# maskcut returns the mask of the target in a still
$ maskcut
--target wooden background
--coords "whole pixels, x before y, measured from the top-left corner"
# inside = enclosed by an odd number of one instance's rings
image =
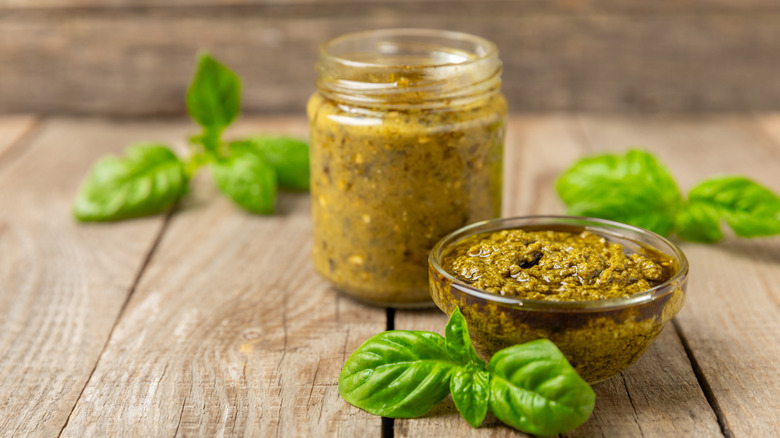
[[[780,2],[773,0],[666,0],[644,1],[599,0],[429,0],[103,0],[0,0],[0,113],[89,114],[124,116],[181,115],[184,111],[184,93],[192,72],[194,57],[199,48],[207,48],[241,75],[245,82],[244,110],[257,113],[302,113],[308,95],[313,91],[314,67],[318,44],[345,32],[387,27],[421,27],[453,29],[475,33],[496,41],[505,64],[505,89],[513,111],[604,111],[619,112],[780,110]]]

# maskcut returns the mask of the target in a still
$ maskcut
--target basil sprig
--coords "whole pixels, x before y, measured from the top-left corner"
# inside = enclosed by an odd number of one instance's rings
[[[470,425],[480,427],[488,410],[505,423],[521,431],[539,435],[552,435],[572,430],[585,422],[593,411],[596,394],[577,373],[553,343],[543,339],[507,348],[496,353],[487,365],[477,354],[469,338],[467,322],[457,307],[449,319],[444,336],[431,332],[394,330],[378,334],[367,340],[349,357],[339,377],[338,391],[346,401],[375,415],[397,418],[408,418],[421,416],[451,393],[456,407]]]
[[[143,143],[129,146],[122,157],[106,157],[96,163],[81,186],[74,205],[74,214],[79,221],[113,221],[155,214],[168,210],[187,193],[190,179],[204,166],[210,166],[218,189],[239,206],[250,212],[262,214],[273,214],[278,186],[293,190],[309,190],[309,166],[308,143],[291,138],[266,136],[226,142],[222,138],[222,133],[239,115],[241,82],[236,74],[206,53],[199,54],[197,70],[186,96],[187,112],[202,128],[201,133],[190,138],[191,153],[185,161],[179,158],[168,145]]]
[[[604,218],[639,226],[666,236],[674,232],[682,239],[707,243],[717,242],[723,238],[721,222],[725,221],[739,237],[754,237],[780,234],[780,197],[765,187],[743,176],[721,176],[710,178],[697,185],[689,192],[687,201],[683,200],[674,180],[664,165],[655,157],[646,151],[632,150],[623,156],[608,154],[589,157],[578,161],[558,178],[556,185],[557,192],[567,207],[569,214]]]

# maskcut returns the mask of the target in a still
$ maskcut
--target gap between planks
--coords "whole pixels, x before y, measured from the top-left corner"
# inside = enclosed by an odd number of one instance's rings
[[[677,317],[673,317],[671,321],[676,334],[682,345],[695,378],[716,418],[721,431],[725,438],[733,438],[733,433],[729,428],[724,414],[717,402],[716,398],[690,347],[677,321]],[[577,116],[573,122],[573,133],[589,155],[594,153],[595,147],[584,126],[585,122],[581,116]],[[626,391],[634,411],[637,412],[630,394],[628,387],[626,386]],[[621,372],[620,376],[626,385],[624,374]],[[637,421],[637,425],[640,429],[640,433],[644,434],[641,430],[641,426]]]
[[[145,257],[129,289],[129,291],[106,338],[106,340],[96,361],[76,400],[71,408],[66,420],[57,436],[60,438],[70,422],[71,417],[82,397],[85,390],[91,382],[96,369],[103,358],[105,351],[111,340],[115,330],[125,313],[126,308],[132,297],[135,291],[161,241],[167,229],[170,222],[178,207],[178,205],[166,214],[161,227],[153,243]]]
[[[771,376],[778,371],[773,355],[777,331],[769,330],[776,325],[777,275],[772,262],[778,260],[774,241],[726,241],[714,247],[684,243],[684,249],[705,275],[693,277],[686,306],[674,324],[684,330],[678,333],[683,349],[693,371],[698,364],[700,373],[692,376],[705,393],[710,389],[712,397],[703,397],[722,434],[765,436],[777,427],[776,393],[771,394],[776,382]],[[780,120],[776,114],[753,115],[753,123],[740,114],[701,115],[671,117],[664,115],[640,119],[600,115],[578,115],[587,131],[587,138],[603,152],[618,152],[641,137],[644,146],[663,158],[684,193],[704,178],[717,174],[743,173],[777,190],[777,179],[773,167],[777,162],[780,140]],[[756,274],[742,277],[733,273],[740,269]],[[732,306],[721,306],[721,300],[735,300]],[[734,330],[717,330],[732,323]],[[714,268],[728,262],[730,269]],[[753,318],[741,318],[746,313],[750,313]],[[720,411],[711,404],[715,399]],[[700,376],[706,376],[706,384]]]
[[[733,438],[734,434],[730,428],[724,414],[723,410],[719,404],[710,384],[707,379],[694,354],[683,331],[675,317],[671,321],[677,335],[680,340],[698,383],[703,392],[706,399],[715,414],[723,436],[727,438]]]
[[[166,123],[110,122],[94,119],[46,118],[38,133],[34,129],[2,160],[0,202],[4,207],[0,220],[0,245],[3,262],[0,271],[0,341],[2,345],[0,405],[0,429],[18,435],[41,434],[56,437],[71,411],[83,386],[96,362],[136,275],[160,229],[165,216],[108,225],[78,225],[72,216],[72,197],[90,164],[105,152],[119,153],[119,145],[133,140],[140,132],[161,134],[168,141],[180,127]],[[0,140],[4,149],[28,127],[32,117],[0,117]]]
[[[381,430],[381,438],[394,438],[394,431],[395,419],[387,417],[382,417]],[[386,331],[395,330],[395,319],[396,309],[389,306],[386,310]]]

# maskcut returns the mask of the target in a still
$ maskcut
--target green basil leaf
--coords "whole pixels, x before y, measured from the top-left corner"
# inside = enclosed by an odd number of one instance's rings
[[[722,176],[705,180],[690,191],[689,196],[690,209],[700,212],[706,211],[710,220],[710,226],[713,219],[717,222],[724,219],[739,237],[754,237],[780,234],[780,197],[767,188],[747,178],[740,176]],[[681,237],[685,238],[690,235],[684,231]]]
[[[713,243],[719,241],[723,236],[720,226],[720,220],[721,216],[716,209],[709,205],[704,203],[693,203],[686,206],[678,215],[676,222],[676,233],[681,239],[698,242],[707,243]]]
[[[485,363],[477,354],[470,338],[467,323],[460,310],[456,307],[450,317],[445,330],[445,343],[450,356],[456,361],[462,365],[474,364],[484,369]]]
[[[418,331],[387,331],[374,336],[361,345],[348,359],[339,377],[338,387],[340,395],[348,402],[373,414],[396,418],[410,418],[422,415],[448,395],[451,374],[458,366],[449,360],[443,337],[435,333]]]
[[[201,53],[199,57],[197,70],[186,96],[187,109],[191,117],[202,126],[212,132],[220,132],[234,120],[238,114],[240,103],[240,81],[237,75],[206,53]]]
[[[586,421],[592,412],[595,404],[595,394],[588,384],[581,378],[554,344],[548,340],[541,339],[524,344],[512,346],[501,350],[492,357],[488,366],[490,373],[490,394],[489,409],[500,420],[524,432],[545,436],[571,431]]]
[[[677,213],[681,207],[682,200],[675,182],[665,167],[651,154],[638,150],[631,150],[624,156],[613,155],[609,154],[586,158],[579,161],[561,175],[557,181],[556,188],[560,197],[567,206],[569,214],[609,219],[649,229],[663,235],[668,235],[673,229]]]
[[[486,370],[474,367],[463,367],[455,371],[450,382],[450,390],[456,407],[465,420],[473,427],[479,427],[486,416],[488,406],[490,377],[489,373]]]
[[[231,148],[229,156],[214,163],[213,170],[214,179],[219,190],[237,204],[248,211],[261,214],[270,214],[274,212],[276,193],[276,176],[273,167],[264,160],[262,156],[256,153],[238,148]]]
[[[261,152],[266,160],[273,166],[276,171],[280,186],[290,190],[305,191],[309,189],[310,182],[309,167],[309,147],[307,142],[287,137],[255,137],[250,139],[233,142],[255,147]]]
[[[150,215],[162,212],[173,206],[187,191],[187,179],[184,165],[171,150],[163,144],[135,144],[126,149],[123,157],[104,157],[95,164],[80,189],[75,202],[74,213],[79,221],[111,221]]]

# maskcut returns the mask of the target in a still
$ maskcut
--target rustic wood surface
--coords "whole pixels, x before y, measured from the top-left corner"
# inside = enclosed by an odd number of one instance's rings
[[[419,27],[465,31],[496,41],[505,65],[504,88],[514,111],[687,111],[780,110],[780,81],[775,80],[780,65],[780,3],[772,0],[731,1],[713,0],[630,2],[611,0],[514,1],[510,0],[369,1],[277,0],[108,0],[1,0],[0,5],[0,112],[28,112],[54,114],[141,115],[184,114],[184,93],[192,75],[195,53],[206,48],[237,71],[244,80],[244,109],[255,113],[301,112],[314,86],[317,47],[328,39],[347,32],[392,27]]]
[[[216,193],[206,173],[197,179],[190,198],[169,215],[106,225],[76,225],[69,208],[80,179],[98,155],[118,151],[129,142],[157,138],[183,151],[185,135],[197,130],[187,121],[146,122],[97,119],[0,117],[0,436],[436,436],[523,436],[490,417],[482,429],[471,429],[457,414],[449,398],[420,420],[383,420],[344,403],[336,392],[337,375],[346,357],[366,338],[388,327],[442,331],[447,318],[439,310],[395,311],[364,306],[340,296],[313,272],[309,259],[309,204],[306,194],[282,194],[279,214],[266,218],[240,212]],[[692,265],[687,306],[641,359],[622,374],[595,386],[597,403],[593,418],[567,437],[616,436],[777,436],[780,432],[780,238],[741,240],[730,238],[715,246],[683,243]],[[552,188],[554,179],[575,158],[601,151],[620,151],[633,144],[659,154],[685,190],[709,174],[744,173],[780,192],[780,114],[754,115],[634,117],[578,115],[521,116],[512,118],[506,144],[505,215],[563,212]],[[268,132],[306,136],[306,121],[296,118],[245,118],[229,133]]]
[[[683,246],[691,264],[690,293],[685,307],[677,320],[680,337],[691,352],[691,358],[703,377],[704,389],[712,396],[714,408],[722,413],[724,429],[741,436],[777,436],[780,416],[780,292],[780,238],[750,241],[732,239],[715,246],[688,244]],[[662,157],[685,190],[707,175],[737,173],[748,175],[766,184],[776,192],[780,192],[780,149],[753,120],[731,117],[717,117],[706,121],[685,119],[643,121],[639,123],[612,118],[585,118],[582,124],[585,138],[592,148],[616,150],[639,139]]]
[[[9,116],[0,118],[0,157],[13,145],[21,141],[21,137],[32,130],[35,125],[36,120],[34,117],[26,116],[16,116],[14,117]]]
[[[140,133],[165,139],[172,132],[166,127],[161,131],[152,124],[115,124],[57,120],[40,122],[31,136],[22,136],[13,154],[0,155],[0,436],[55,436],[60,432],[96,365],[101,352],[162,225],[162,219],[158,217],[107,226],[79,226],[71,219],[71,200],[79,182],[90,165],[101,154],[119,149],[123,143],[136,138]]]
[[[370,336],[386,328],[385,310],[359,305],[336,294],[314,273],[309,258],[309,203],[306,194],[283,194],[277,216],[260,218],[239,212],[227,201],[217,196],[208,178],[201,178],[193,190],[194,196],[172,218],[104,352],[94,374],[74,410],[63,436],[194,436],[239,435],[260,436],[366,436],[381,427],[381,420],[340,401],[336,388],[338,372],[349,354]],[[266,123],[254,126],[258,132],[270,129],[305,135],[305,124]],[[126,397],[116,398],[113,388],[126,388]]]

